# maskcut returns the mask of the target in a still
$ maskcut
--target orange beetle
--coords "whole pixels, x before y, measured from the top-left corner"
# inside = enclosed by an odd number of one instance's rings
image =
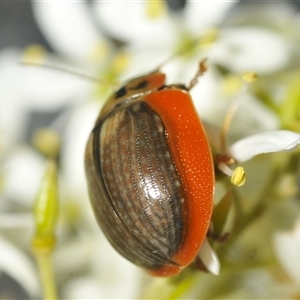
[[[90,197],[96,218],[102,230],[114,248],[122,255],[135,264],[145,269],[151,274],[157,276],[168,276],[177,274],[194,260],[206,236],[212,216],[214,185],[214,171],[211,150],[202,125],[192,101],[189,91],[196,83],[198,78],[205,70],[204,61],[202,61],[198,72],[189,87],[182,85],[165,85],[165,74],[156,72],[131,80],[112,95],[101,111],[87,143],[85,159],[85,166]]]

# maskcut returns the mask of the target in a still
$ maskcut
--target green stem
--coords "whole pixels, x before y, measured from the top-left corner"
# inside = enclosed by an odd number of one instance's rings
[[[53,271],[51,260],[51,254],[49,253],[36,253],[35,257],[38,265],[39,271],[41,276],[43,291],[43,298],[46,299],[51,299],[55,300],[58,299],[57,296],[56,286],[55,283]]]

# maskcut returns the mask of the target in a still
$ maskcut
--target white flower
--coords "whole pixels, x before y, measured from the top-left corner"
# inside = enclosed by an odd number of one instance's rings
[[[108,34],[129,44],[129,50],[134,60],[136,55],[143,55],[144,51],[151,49],[157,58],[150,57],[141,64],[145,69],[157,67],[156,62],[160,58],[159,63],[174,53],[175,49],[183,38],[199,38],[213,28],[220,27],[216,34],[215,41],[211,43],[212,47],[197,49],[198,59],[205,56],[235,72],[243,72],[249,69],[261,73],[269,73],[278,70],[287,65],[290,59],[291,47],[288,41],[270,30],[251,26],[246,26],[239,28],[230,27],[224,28],[220,26],[226,18],[230,10],[238,1],[187,1],[186,6],[180,15],[162,13],[155,18],[147,16],[149,5],[147,1],[141,2],[100,2],[96,1],[94,5],[98,17],[98,21]]]
[[[37,22],[44,35],[53,48],[68,59],[73,58],[83,60],[87,60],[92,57],[93,51],[98,49],[96,47],[106,46],[107,41],[93,23],[88,6],[86,2],[63,1],[55,2],[50,2],[32,1],[33,11]]]
[[[22,52],[14,49],[7,49],[0,52],[0,118],[1,146],[0,156],[10,155],[15,144],[25,140],[26,129],[30,126],[31,118],[33,113],[48,114],[55,114],[61,109],[67,107],[70,103],[78,101],[82,95],[86,95],[88,86],[86,82],[69,74],[58,74],[54,71],[39,69],[32,67],[26,67],[19,64],[22,58]],[[50,126],[46,122],[43,126]]]
[[[82,103],[87,101],[90,97],[90,91],[95,85],[71,74],[38,68],[19,65],[23,55],[22,51],[15,49],[6,49],[0,52],[0,129],[1,135],[0,148],[1,160],[5,162],[1,167],[1,180],[3,180],[1,204],[1,233],[14,227],[16,239],[16,247],[22,250],[24,243],[29,246],[33,233],[32,223],[29,231],[27,226],[26,235],[23,233],[25,225],[21,228],[16,228],[16,221],[19,217],[23,221],[23,213],[19,215],[20,205],[27,213],[32,213],[32,205],[44,173],[44,159],[33,150],[25,144],[31,120],[31,114],[58,115],[59,117],[51,123],[44,120],[43,126],[48,126],[59,131],[64,138],[64,123],[68,123],[69,114],[64,111],[69,107],[73,107],[67,112],[73,112],[73,108],[81,105],[82,110],[88,111]],[[70,61],[71,55],[75,70],[95,70],[103,58],[103,53],[98,53],[107,40],[103,38],[101,34],[95,35],[95,27],[87,11],[82,8],[83,3],[77,5],[73,3],[33,3],[36,14],[41,13],[39,21],[56,50],[60,51],[59,55],[63,56]],[[64,198],[61,199],[60,211],[63,225],[59,233],[58,240],[62,237],[67,237],[67,244],[71,244],[74,239],[69,230],[70,225],[64,210],[64,200],[76,199],[77,209],[84,220],[84,227],[90,229],[90,224],[95,222],[90,213],[90,208],[86,190],[83,168],[82,169],[84,155],[81,151],[84,147],[89,132],[85,130],[85,134],[78,149],[80,154],[70,165],[72,172],[67,172],[67,175],[74,174],[80,168],[79,176],[82,181],[74,183],[72,179],[66,181],[64,175],[61,182],[66,183],[70,193],[65,193],[66,189],[61,188]],[[4,270],[23,286],[28,282],[28,286],[23,288],[33,297],[33,285],[29,267],[27,273],[22,270],[27,266],[24,264],[17,267],[8,260],[0,264],[0,269]],[[49,55],[50,63],[60,66],[67,64],[60,58]],[[73,262],[79,273],[85,268],[77,257]],[[64,269],[64,262],[55,267],[58,278]],[[79,137],[78,127],[72,133],[67,130],[66,137],[67,143],[69,135]],[[9,248],[1,248],[1,262],[8,254]],[[89,122],[80,122],[80,125],[89,124],[89,130],[95,119],[94,113]],[[12,258],[15,257],[15,263],[19,262],[17,251],[10,251]],[[36,284],[34,293],[41,292],[41,287]],[[66,158],[73,157],[74,151],[67,147],[70,151]],[[90,249],[88,260],[92,258],[94,249]],[[76,35],[74,35],[74,21],[78,26]],[[90,244],[84,242],[85,252],[89,248]],[[60,253],[61,246],[57,246],[55,255]],[[76,227],[82,226],[79,221]],[[33,275],[38,276],[35,269]],[[5,210],[12,211],[9,215]],[[20,270],[19,276],[14,275]],[[97,277],[92,271],[91,276]],[[95,113],[100,108],[96,107]],[[68,248],[70,252],[72,252],[72,248]],[[101,253],[107,257],[107,253]],[[50,31],[55,28],[56,32]],[[68,184],[72,181],[72,185]],[[108,294],[110,290],[106,290]]]
[[[167,45],[173,44],[184,31],[195,36],[200,35],[203,31],[219,24],[224,18],[226,14],[238,1],[215,2],[211,1],[187,1],[185,8],[180,16],[176,16],[171,13],[168,14],[165,7],[161,7],[162,12],[153,17],[146,15],[151,8],[149,2],[145,1],[141,2],[121,1],[123,2],[97,2],[94,3],[96,12],[98,17],[98,22],[104,27],[106,32],[117,38],[130,44],[135,44],[138,46],[149,47],[158,46],[162,44]],[[161,6],[165,4],[162,2]],[[174,23],[178,21],[178,24]]]
[[[253,70],[260,74],[275,72],[288,64],[290,60],[290,55],[292,52],[291,46],[288,40],[275,33],[270,30],[264,29],[257,27],[246,27],[244,28],[231,28],[223,30],[217,43],[211,50],[210,54],[212,59],[236,73],[241,73],[247,70]]]

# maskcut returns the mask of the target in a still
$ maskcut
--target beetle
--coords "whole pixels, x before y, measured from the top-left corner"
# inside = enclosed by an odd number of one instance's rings
[[[182,84],[165,85],[166,75],[159,70],[131,80],[115,92],[107,101],[99,115],[87,143],[85,155],[85,168],[89,193],[95,217],[103,232],[113,247],[125,258],[156,276],[169,276],[178,274],[194,260],[206,236],[212,215],[214,188],[214,171],[211,150],[204,130],[195,108],[189,91],[197,82],[197,78],[206,71],[205,60],[199,64],[199,70],[188,87]]]

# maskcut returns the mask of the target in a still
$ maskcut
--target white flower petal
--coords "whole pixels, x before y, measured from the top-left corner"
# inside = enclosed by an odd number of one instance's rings
[[[11,277],[17,281],[23,288],[32,298],[36,298],[40,290],[39,285],[34,266],[31,260],[27,257],[15,247],[3,238],[0,235],[0,270],[6,272]]]
[[[15,142],[22,136],[26,119],[24,112],[18,104],[19,96],[19,89],[16,87],[20,81],[24,80],[24,78],[18,77],[16,69],[18,60],[20,56],[19,52],[11,49],[7,49],[0,52],[0,132],[1,136],[0,147],[1,149],[0,154],[5,155],[9,151],[13,144]]]
[[[217,26],[226,16],[228,12],[238,1],[232,0],[234,1],[215,1],[211,0],[193,1],[189,0],[187,3],[185,8],[183,12],[185,25],[189,30],[192,33],[197,36],[204,30],[213,27]]]
[[[28,66],[24,66],[20,64],[22,54],[18,51],[7,49],[7,50],[0,52],[0,96],[1,102],[4,101],[6,106],[10,105],[15,105],[16,113],[21,112],[23,114],[31,110],[49,110],[59,108],[77,99],[79,95],[84,94],[91,85],[91,84],[82,79],[70,74]]]
[[[86,89],[89,84],[81,78],[79,78],[70,74],[57,73],[50,70],[42,70],[26,68],[22,68],[19,75],[26,78],[23,82],[19,80],[19,100],[18,104],[21,106],[37,110],[50,110],[60,108],[69,103],[75,102],[79,96],[86,93]]]
[[[49,1],[51,2],[32,1],[33,10],[37,23],[51,45],[58,51],[68,57],[80,57],[84,58],[90,54],[94,47],[96,47],[103,41],[103,37],[98,33],[92,22],[90,13],[86,2],[80,1]]]
[[[218,258],[216,254],[211,247],[207,239],[205,239],[198,254],[198,255],[202,262],[205,266],[209,272],[215,275],[218,275],[220,270],[220,263]]]
[[[95,10],[97,14],[99,23],[109,35],[126,42],[141,44],[145,44],[153,46],[153,44],[169,44],[169,41],[174,41],[174,37],[177,36],[175,27],[168,15],[164,14],[156,18],[149,18],[147,15],[147,5],[146,1],[97,1],[95,4]]]
[[[0,136],[1,134],[0,143],[0,158],[4,157],[10,154],[13,148],[15,143],[20,140],[21,136],[24,134],[24,130],[25,122],[26,118],[22,111],[15,103],[13,98],[2,98],[1,87],[1,82],[0,85]],[[5,101],[10,100],[12,101]]]
[[[280,130],[278,131],[272,131],[260,133],[255,135],[244,138],[238,141],[231,146],[230,150],[230,154],[240,162],[246,161],[259,154],[284,151],[290,150],[296,147],[300,142],[300,134],[293,132],[285,130]]]
[[[3,167],[5,178],[5,180],[2,194],[4,198],[11,199],[20,203],[23,207],[27,206],[31,207],[34,200],[38,191],[41,181],[44,175],[44,159],[35,152],[29,148],[23,147],[19,147],[18,149],[5,164]]]
[[[274,235],[274,240],[275,250],[282,266],[289,275],[300,285],[300,255],[299,257],[300,249],[300,219],[295,224],[294,228],[288,232],[279,232]]]
[[[62,164],[64,179],[63,189],[67,195],[66,198],[73,199],[77,199],[82,202],[82,199],[88,199],[84,166],[84,156],[86,144],[100,110],[100,106],[98,102],[94,101],[83,105],[79,105],[74,109],[65,132],[64,142],[64,146],[62,150]]]
[[[236,72],[241,73],[247,71],[254,71],[260,74],[274,72],[287,65],[291,56],[291,49],[287,40],[280,36],[270,31],[253,27],[247,27],[245,28],[239,28],[223,30],[220,37],[219,41],[211,51],[210,57],[217,62]]]

